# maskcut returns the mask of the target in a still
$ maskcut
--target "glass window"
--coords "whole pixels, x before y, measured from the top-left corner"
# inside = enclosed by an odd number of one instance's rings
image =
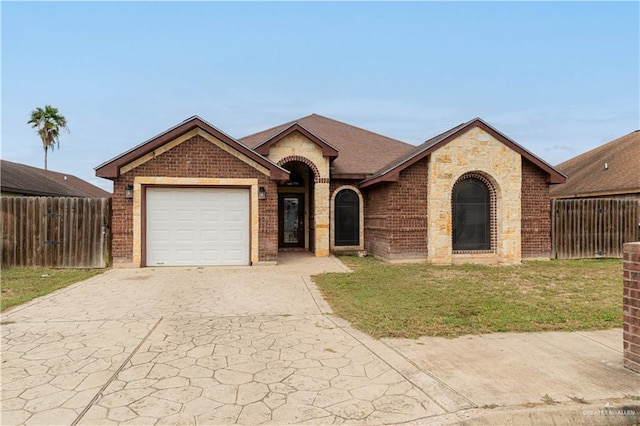
[[[490,229],[490,195],[489,190],[483,182],[474,178],[470,178],[462,181],[455,185],[453,193],[453,250],[491,250]]]
[[[360,237],[360,214],[359,197],[355,191],[348,189],[343,189],[335,196],[335,246],[356,246],[360,244],[359,235]]]

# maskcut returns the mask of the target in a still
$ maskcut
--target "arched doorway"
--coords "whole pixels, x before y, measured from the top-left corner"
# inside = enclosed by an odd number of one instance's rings
[[[292,160],[281,165],[290,172],[289,180],[278,186],[278,243],[279,249],[297,249],[314,250],[314,214],[313,194],[314,188],[314,171],[302,161]]]

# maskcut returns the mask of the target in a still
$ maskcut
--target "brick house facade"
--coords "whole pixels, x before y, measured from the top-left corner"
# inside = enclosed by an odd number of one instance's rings
[[[113,180],[113,264],[129,266],[268,263],[277,261],[279,249],[306,250],[325,257],[332,252],[365,252],[387,261],[518,263],[524,258],[549,258],[550,246],[549,184],[564,182],[565,176],[481,120],[473,119],[429,140],[417,147],[315,114],[236,140],[195,116],[96,168],[96,175]],[[235,205],[232,196],[240,199]]]

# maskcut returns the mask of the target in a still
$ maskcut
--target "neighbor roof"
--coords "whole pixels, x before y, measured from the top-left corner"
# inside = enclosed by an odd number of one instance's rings
[[[338,157],[332,162],[332,177],[339,177],[343,175],[350,175],[362,178],[375,172],[389,162],[414,149],[413,145],[335,120],[316,114],[312,114],[242,138],[239,140],[250,147],[255,148],[270,140],[275,136],[297,123],[338,151]]]
[[[634,193],[640,193],[640,129],[598,147],[557,165],[556,167],[568,176],[567,183],[551,187],[550,194],[553,198],[560,198],[601,196]]]
[[[550,183],[560,183],[565,181],[566,176],[547,163],[524,148],[479,118],[475,118],[465,123],[463,123],[428,140],[423,143],[404,155],[392,161],[383,167],[374,174],[365,179],[360,185],[364,187],[386,181],[396,181],[399,177],[399,173],[406,168],[426,157],[432,152],[476,126],[481,128],[534,164],[543,171],[548,174]]]
[[[109,198],[112,194],[77,177],[69,174],[46,170],[22,164],[4,160],[0,160],[1,188],[2,192],[21,195],[42,196],[90,197],[93,198]]]

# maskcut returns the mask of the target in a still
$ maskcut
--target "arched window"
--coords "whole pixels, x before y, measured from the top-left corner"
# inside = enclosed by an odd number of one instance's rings
[[[454,186],[452,197],[453,204],[453,250],[491,250],[491,197],[489,189],[485,183],[479,179],[475,178],[467,178],[460,181]]]
[[[348,189],[343,189],[335,196],[335,246],[358,246],[360,243],[360,212],[359,197],[355,191]]]

